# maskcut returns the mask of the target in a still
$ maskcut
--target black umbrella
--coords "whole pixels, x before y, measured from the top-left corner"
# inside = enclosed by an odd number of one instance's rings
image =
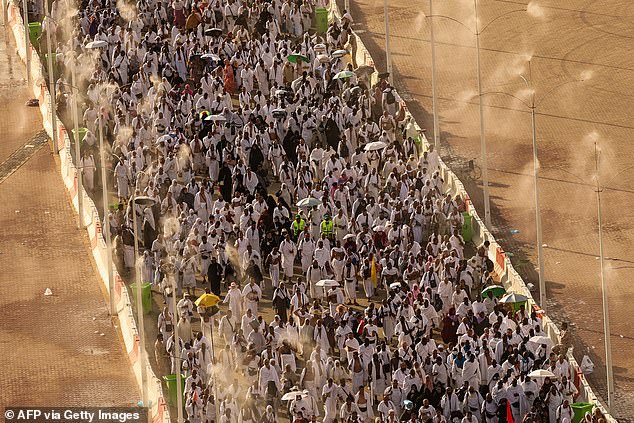
[[[219,36],[222,34],[222,29],[218,28],[209,28],[211,29],[206,29],[204,33],[206,36],[210,36],[214,37]]]

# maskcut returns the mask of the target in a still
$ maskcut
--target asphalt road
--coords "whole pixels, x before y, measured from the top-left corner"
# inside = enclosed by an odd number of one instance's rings
[[[519,75],[523,73],[535,92],[543,233],[548,313],[558,321],[572,321],[577,340],[575,354],[579,360],[587,350],[597,366],[590,380],[597,392],[605,396],[604,346],[598,238],[594,143],[599,144],[599,176],[602,186],[603,222],[612,345],[616,391],[613,414],[621,421],[634,421],[634,363],[630,352],[634,346],[629,305],[634,289],[630,281],[634,274],[633,242],[634,238],[634,181],[632,169],[634,125],[631,120],[634,103],[634,2],[623,0],[537,0],[529,3],[525,0],[480,0],[479,17],[483,87],[483,96],[494,235],[508,251],[514,251],[513,263],[527,280],[537,285],[530,110],[527,105],[507,95],[492,93],[503,92],[530,104],[531,92]],[[476,65],[474,5],[471,0],[433,0],[437,66],[437,106],[439,117],[441,154],[465,184],[481,216],[483,212]],[[389,0],[390,35],[395,83],[419,124],[428,129],[428,139],[433,139],[431,87],[431,58],[429,1]],[[380,70],[385,70],[383,0],[350,0],[355,27]],[[475,160],[476,171],[468,169],[468,160]],[[462,24],[438,15],[449,16]]]

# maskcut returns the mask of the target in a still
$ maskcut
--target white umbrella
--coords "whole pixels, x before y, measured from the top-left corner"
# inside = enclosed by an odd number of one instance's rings
[[[548,355],[554,345],[554,343],[549,337],[545,336],[534,336],[529,339],[529,341],[526,347],[534,353],[536,352],[540,345],[546,345],[546,354]]]
[[[321,44],[315,44],[314,49],[316,51],[324,51],[326,50],[326,46],[327,45],[319,43]]]
[[[304,398],[308,396],[308,391],[304,390],[305,391],[292,391],[287,393],[282,396],[281,400],[284,401],[288,401],[296,399],[298,396],[302,398]]]
[[[529,342],[539,345],[543,345],[552,346],[555,344],[553,342],[549,337],[545,336],[534,336],[529,339]]]
[[[327,63],[331,61],[331,59],[328,55],[322,54],[318,55],[317,54],[317,59],[318,59],[320,63]]]
[[[398,289],[402,287],[401,283],[399,282],[394,282],[389,285],[389,287],[392,289]]]
[[[202,55],[201,54],[201,58],[206,59],[210,59],[214,61],[219,61],[220,59],[221,58],[217,55],[212,53],[206,53]]]
[[[327,287],[339,287],[340,285],[337,281],[329,279],[323,279],[325,280],[321,280],[316,283],[315,286],[320,287],[326,288]]]
[[[209,115],[203,120],[207,121],[222,122],[226,121],[226,117],[222,115]]]
[[[385,142],[379,141],[375,141],[369,143],[365,145],[365,151],[372,151],[381,150],[388,146]]]
[[[538,369],[540,370],[535,370],[528,374],[529,377],[536,378],[547,378],[545,377],[554,378],[557,377],[551,372],[547,370],[543,369]]]
[[[322,203],[317,199],[312,197],[308,197],[301,200],[297,202],[297,207],[302,208],[308,208],[312,207],[317,206]]]
[[[343,237],[344,242],[345,241],[347,241],[349,239],[356,239],[356,236],[353,234],[348,234]]]
[[[521,303],[526,301],[529,299],[525,296],[517,293],[509,293],[500,299],[501,304],[502,303]]]
[[[108,46],[108,42],[107,42],[103,40],[99,40],[97,41],[93,41],[86,44],[85,47],[89,49],[97,49],[104,48]]]
[[[336,50],[330,55],[334,58],[340,58],[348,54],[348,51],[343,49],[339,50]]]

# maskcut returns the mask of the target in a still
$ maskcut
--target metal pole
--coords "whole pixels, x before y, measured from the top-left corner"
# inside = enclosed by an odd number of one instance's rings
[[[604,256],[602,221],[601,188],[599,180],[599,155],[597,143],[595,141],[595,158],[596,186],[597,202],[599,247],[600,253],[600,267],[602,292],[603,314],[606,364],[607,386],[607,406],[608,412],[612,411],[614,387],[611,344],[611,337],[609,315],[608,288],[605,277]]]
[[[429,0],[430,39],[431,41],[431,58],[432,70],[431,74],[432,90],[432,110],[433,116],[434,138],[434,145],[437,152],[439,151],[439,126],[437,106],[436,76],[436,65],[435,42],[434,32],[433,15],[433,0]]]
[[[31,80],[31,71],[30,67],[31,57],[30,32],[29,29],[28,6],[28,0],[22,0],[23,4],[23,17],[25,37],[25,57],[26,69],[27,81],[30,90]]]
[[[142,399],[144,408],[148,406],[147,373],[147,355],[145,349],[145,338],[144,317],[142,303],[142,288],[141,273],[139,263],[138,230],[136,212],[136,183],[132,190],[132,195],[131,199],[132,203],[134,234],[135,271],[136,295],[137,317],[137,321],[139,333],[140,362],[141,368],[142,390]]]
[[[480,127],[481,155],[482,167],[483,192],[484,196],[485,222],[486,227],[490,230],[492,229],[491,220],[490,199],[488,181],[488,169],[487,150],[485,134],[482,87],[481,73],[480,54],[480,35],[478,25],[478,17],[477,0],[474,0],[476,37],[476,59],[479,99]]]
[[[78,95],[79,95],[76,78],[76,53],[73,51],[72,65],[71,70],[71,88],[73,91],[73,119],[74,123],[75,161],[77,172],[77,190],[79,221],[79,227],[81,230],[84,226],[83,205],[83,191],[82,170],[80,164],[81,153],[80,148],[79,120],[78,107]]]
[[[344,3],[344,7],[347,12],[350,13],[350,4],[349,0],[345,0]]]
[[[218,389],[218,382],[214,371],[213,377],[214,391],[214,398],[215,410],[216,418],[218,418],[219,412]],[[216,364],[215,355],[215,349],[213,335],[213,320],[210,321],[211,331],[211,337],[212,359],[212,363]]]
[[[389,25],[388,2],[390,0],[384,0],[384,11],[385,33],[385,39],[386,61],[386,70],[389,74],[388,80],[391,86],[393,82],[392,67],[391,53],[390,46]]]
[[[177,291],[176,278],[172,278],[172,307],[174,315],[174,339],[175,345],[174,358],[176,365],[176,375],[177,397],[177,423],[183,423],[183,393],[181,388],[182,384],[181,372],[180,343],[180,339],[178,331],[178,324],[180,317],[177,311],[176,293]]]
[[[51,40],[50,28],[51,26],[51,19],[49,9],[49,4],[48,0],[45,0],[46,28],[47,52],[47,59],[49,79],[49,92],[51,100],[51,115],[52,137],[55,155],[59,153],[58,139],[56,115],[56,95],[55,78],[53,64]]]
[[[102,225],[104,229],[107,254],[108,279],[110,306],[110,312],[112,316],[116,315],[115,292],[112,257],[112,243],[109,224],[108,192],[107,183],[106,161],[106,157],[103,139],[103,127],[101,110],[99,110],[98,120],[99,128],[100,167],[101,169],[102,191],[103,213],[103,221]]]
[[[540,306],[545,313],[547,310],[546,297],[547,299],[546,290],[544,263],[543,249],[541,212],[539,188],[539,164],[537,150],[536,125],[535,116],[535,107],[533,103],[531,110],[532,138],[534,172],[534,190],[535,202],[536,224],[537,249],[538,257],[538,270],[539,278],[540,300]]]

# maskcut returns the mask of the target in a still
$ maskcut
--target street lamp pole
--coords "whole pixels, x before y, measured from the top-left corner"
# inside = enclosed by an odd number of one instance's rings
[[[432,92],[432,110],[433,118],[434,138],[433,140],[436,151],[439,151],[439,126],[437,104],[436,75],[436,65],[435,42],[434,32],[433,13],[433,0],[429,0],[430,28],[431,52],[431,60],[432,70],[431,74]]]
[[[384,11],[385,33],[385,39],[386,61],[386,70],[389,74],[388,78],[391,85],[393,84],[392,66],[391,51],[390,46],[389,23],[389,3],[388,5],[389,0],[384,0]]]
[[[139,342],[142,389],[142,399],[144,408],[148,406],[147,368],[147,356],[145,348],[145,336],[144,317],[142,303],[142,292],[141,271],[139,263],[138,230],[136,211],[136,183],[132,190],[132,198],[131,196],[133,218],[134,234],[135,271],[136,295],[137,319],[139,334]]]
[[[536,237],[538,265],[538,272],[540,296],[539,305],[546,314],[547,310],[547,297],[545,277],[545,263],[543,249],[543,232],[541,216],[541,210],[539,184],[539,176],[540,164],[538,158],[538,152],[536,130],[536,111],[535,92],[532,86],[531,60],[528,61],[529,75],[529,81],[524,76],[520,75],[526,85],[532,92],[532,99],[530,104],[531,114],[532,138],[532,145],[534,172],[533,174],[534,182],[534,195],[536,219]],[[546,94],[546,96],[556,88],[556,87]]]
[[[50,109],[51,113],[52,137],[55,155],[59,153],[56,113],[56,95],[55,78],[53,64],[51,40],[51,28],[52,22],[49,9],[49,4],[48,0],[45,0],[46,28],[47,54],[47,59],[49,82],[49,90],[51,101]]]
[[[77,60],[76,53],[73,49],[72,53],[71,82],[71,88],[73,92],[73,112],[75,151],[75,161],[77,172],[77,191],[79,220],[79,228],[83,229],[84,225],[83,204],[83,191],[82,170],[80,164],[81,153],[80,142],[78,106],[78,100],[79,92],[76,79],[76,65]]]
[[[482,168],[482,174],[485,216],[485,225],[490,230],[492,229],[491,220],[490,199],[488,181],[488,169],[487,148],[485,134],[484,111],[483,107],[482,88],[480,49],[480,32],[478,26],[478,15],[477,0],[474,0],[475,22],[476,48],[476,61],[478,85],[479,99],[480,129],[481,152]]]
[[[536,110],[535,112],[536,107],[533,100],[531,107],[532,142],[534,173],[533,172],[534,183],[534,193],[536,220],[536,230],[538,261],[539,289],[540,289],[540,305],[543,311],[546,312],[547,308],[546,300],[547,302],[544,264],[541,211],[539,187],[539,169],[540,165],[538,160],[538,156],[536,130]]]
[[[178,331],[178,325],[180,316],[177,310],[176,294],[177,290],[176,278],[172,278],[172,293],[171,304],[173,312],[174,328],[173,338],[174,336],[174,359],[176,364],[175,368],[176,372],[177,400],[177,423],[183,423],[183,393],[181,388],[182,384],[180,348],[180,337]]]
[[[31,57],[30,34],[29,28],[28,5],[28,0],[22,0],[23,6],[23,18],[25,38],[25,57],[26,69],[27,81],[30,90],[31,80],[31,71],[30,67]]]
[[[611,412],[613,403],[614,384],[612,360],[610,324],[609,316],[608,288],[605,276],[603,235],[602,220],[601,188],[599,174],[599,153],[597,144],[595,141],[595,169],[596,187],[598,222],[599,249],[600,255],[600,265],[602,293],[604,333],[606,362],[607,388],[607,395],[608,411]]]
[[[103,215],[103,220],[102,225],[105,235],[108,276],[108,281],[110,305],[110,310],[111,316],[115,316],[117,312],[115,301],[115,292],[113,268],[112,257],[112,242],[111,238],[109,217],[107,177],[106,166],[106,157],[103,139],[103,130],[102,111],[100,107],[98,119],[99,129],[99,141],[101,169],[102,189]]]

